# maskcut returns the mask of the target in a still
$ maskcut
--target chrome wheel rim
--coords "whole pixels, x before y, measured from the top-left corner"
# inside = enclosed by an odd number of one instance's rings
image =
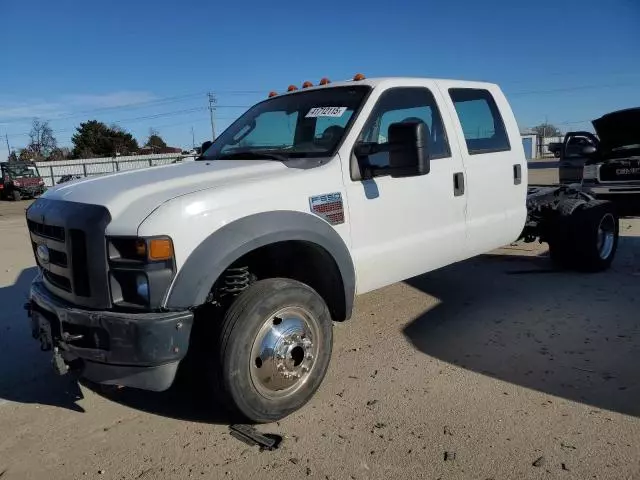
[[[314,369],[319,351],[321,347],[321,337],[318,323],[312,315],[301,307],[286,307],[276,312],[265,320],[254,340],[251,351],[250,367],[251,379],[253,384],[260,394],[269,399],[280,399],[292,395],[305,385]]]
[[[600,258],[604,260],[608,259],[613,250],[615,235],[615,219],[612,214],[608,213],[600,220],[597,233],[597,247]]]

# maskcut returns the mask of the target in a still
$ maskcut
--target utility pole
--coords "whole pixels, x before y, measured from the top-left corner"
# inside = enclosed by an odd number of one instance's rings
[[[195,141],[194,130],[193,126],[191,126],[192,142],[192,148],[195,149]]]
[[[9,143],[8,138],[8,134],[5,134],[6,143],[9,157],[11,154],[11,152]]]
[[[215,109],[216,111],[215,105],[217,102],[217,100],[215,96],[212,92],[209,92],[208,95],[209,107],[211,124],[212,134],[212,141],[214,141],[216,137],[215,132],[215,124],[214,115]]]

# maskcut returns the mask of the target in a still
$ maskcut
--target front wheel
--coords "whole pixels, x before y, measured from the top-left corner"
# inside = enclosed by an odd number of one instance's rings
[[[19,201],[23,198],[18,190],[13,190],[12,193],[12,199],[15,201]]]
[[[332,350],[332,322],[326,303],[313,289],[302,283],[288,279],[267,279],[256,282],[239,295],[224,316],[218,340],[218,361],[213,367],[213,386],[227,407],[252,422],[261,423],[276,421],[296,411],[308,402],[320,385],[328,368]]]

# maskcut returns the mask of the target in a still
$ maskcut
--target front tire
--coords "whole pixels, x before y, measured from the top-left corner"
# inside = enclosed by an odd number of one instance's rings
[[[213,386],[225,405],[232,411],[255,423],[263,423],[275,421],[287,416],[305,405],[320,386],[328,368],[332,350],[332,320],[324,300],[309,286],[294,280],[277,278],[257,281],[240,294],[224,315],[218,340],[218,362],[213,368]]]
[[[19,191],[15,190],[13,190],[12,193],[12,199],[15,201],[19,201],[23,198],[22,197]]]

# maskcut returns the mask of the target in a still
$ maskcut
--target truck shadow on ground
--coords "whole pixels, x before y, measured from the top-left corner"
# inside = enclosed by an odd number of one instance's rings
[[[110,400],[139,410],[164,416],[209,423],[232,423],[233,418],[223,413],[221,408],[212,408],[212,404],[202,392],[197,383],[183,374],[169,391],[157,393],[131,389],[118,389],[81,380],[75,375],[58,376],[53,371],[50,352],[42,352],[38,342],[32,338],[29,321],[23,306],[27,300],[30,283],[37,273],[37,268],[33,267],[21,271],[13,285],[0,288],[0,405],[6,401],[27,404],[48,405],[79,412],[86,412],[79,402],[84,399],[82,386]]]
[[[634,416],[640,416],[640,380],[637,374],[637,366],[640,361],[640,334],[638,290],[640,275],[640,237],[621,237],[619,253],[610,271],[594,274],[584,274],[554,270],[547,256],[487,255],[408,281],[410,285],[439,299],[440,303],[411,322],[404,329],[405,335],[417,349],[428,355],[457,366],[510,383],[573,401]]]
[[[80,412],[85,411],[76,402],[82,398],[82,393],[75,379],[69,376],[61,377],[55,375],[51,366],[49,353],[40,351],[39,343],[32,338],[29,322],[23,306],[27,299],[29,287],[38,270],[33,267],[21,271],[13,285],[0,288],[0,403],[7,401],[30,404],[50,405]]]
[[[164,417],[202,423],[228,425],[241,421],[225,411],[223,407],[217,403],[215,399],[205,391],[202,379],[199,384],[182,372],[169,390],[162,392],[154,392],[139,390],[131,388],[119,388],[108,386],[103,386],[82,380],[82,385],[106,399],[137,410]]]

